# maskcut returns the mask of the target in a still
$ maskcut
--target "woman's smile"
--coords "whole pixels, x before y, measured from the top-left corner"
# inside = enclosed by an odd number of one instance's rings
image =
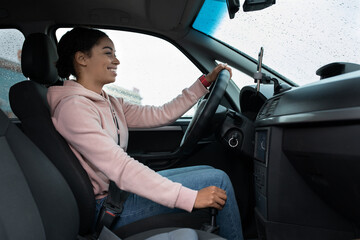
[[[112,72],[114,75],[115,76],[117,76],[117,68],[113,68],[109,67],[108,70]]]

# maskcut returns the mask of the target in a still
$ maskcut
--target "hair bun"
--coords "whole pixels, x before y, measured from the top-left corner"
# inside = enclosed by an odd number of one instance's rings
[[[74,57],[76,52],[80,51],[86,53],[90,53],[92,48],[102,37],[108,36],[103,32],[92,28],[76,27],[64,34],[60,40],[57,47],[58,55],[59,57],[56,66],[58,71],[58,75],[62,78],[68,79],[71,75],[78,77],[74,66]]]

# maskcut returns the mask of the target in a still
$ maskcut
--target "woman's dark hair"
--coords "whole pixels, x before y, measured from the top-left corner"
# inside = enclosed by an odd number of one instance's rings
[[[68,79],[70,75],[78,77],[75,71],[74,64],[74,59],[75,53],[79,51],[90,54],[90,51],[93,46],[97,44],[100,39],[108,36],[103,32],[96,29],[81,27],[76,27],[69,31],[60,39],[57,47],[58,55],[59,57],[56,66],[60,77]]]

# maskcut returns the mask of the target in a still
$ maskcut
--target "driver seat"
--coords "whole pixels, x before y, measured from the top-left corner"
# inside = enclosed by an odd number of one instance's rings
[[[9,94],[11,108],[16,115],[21,121],[21,126],[24,132],[40,149],[51,161],[62,174],[70,187],[78,205],[80,219],[79,230],[79,234],[83,236],[91,233],[95,216],[95,198],[90,180],[87,174],[71,150],[66,141],[56,130],[52,122],[46,95],[48,86],[62,83],[58,76],[55,66],[57,59],[57,55],[56,48],[48,36],[42,33],[35,33],[29,35],[25,40],[22,51],[22,56],[21,63],[23,74],[30,79],[16,84],[11,87]],[[114,231],[120,238],[125,238],[134,234],[156,228],[165,227],[184,227],[200,229],[204,223],[210,222],[211,217],[208,210],[199,210],[192,213],[185,212],[170,214],[166,214],[145,219],[136,222],[122,227]]]
[[[5,240],[31,239],[42,240],[48,239],[55,240],[64,240],[75,239],[82,240],[94,238],[85,238],[78,235],[79,220],[79,214],[76,201],[72,192],[62,175],[58,170],[40,150],[9,119],[0,109],[0,152],[1,156],[0,167],[0,190],[3,194],[0,200],[0,209],[1,213],[0,222],[0,239]],[[224,240],[216,235],[205,232],[188,229],[182,229],[166,228],[164,229],[156,229],[149,231],[139,233],[123,240],[141,240],[149,238],[153,240],[188,239],[211,240]],[[106,229],[100,236],[98,240],[122,240]]]

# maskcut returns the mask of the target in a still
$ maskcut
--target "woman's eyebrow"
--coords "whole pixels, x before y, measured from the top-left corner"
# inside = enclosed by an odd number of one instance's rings
[[[106,46],[102,48],[105,49],[111,49],[109,50],[113,51],[113,48],[109,46]]]

